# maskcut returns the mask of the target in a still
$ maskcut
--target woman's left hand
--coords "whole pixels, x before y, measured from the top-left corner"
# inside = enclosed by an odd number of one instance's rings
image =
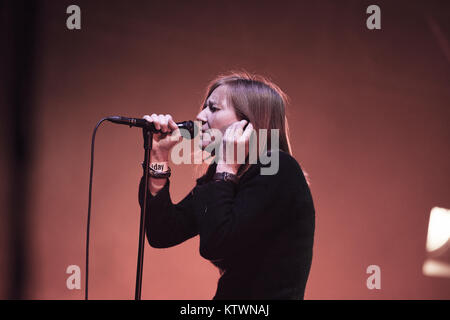
[[[222,145],[221,152],[218,157],[218,162],[216,172],[228,172],[236,175],[240,166],[245,163],[245,159],[249,151],[249,143],[250,137],[253,131],[253,125],[246,120],[242,120],[233,123],[227,128],[222,139]],[[245,124],[247,126],[244,131]]]

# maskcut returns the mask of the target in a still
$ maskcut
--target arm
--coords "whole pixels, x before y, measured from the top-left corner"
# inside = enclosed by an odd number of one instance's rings
[[[293,198],[298,197],[297,201],[304,202],[307,206],[309,190],[299,165],[291,156],[280,154],[280,165],[278,173],[274,175],[260,175],[260,167],[252,171],[252,175],[248,177],[241,184],[238,191],[231,182],[210,182],[199,187],[197,192],[207,209],[204,215],[197,217],[198,221],[200,237],[200,253],[204,258],[212,260],[224,258],[233,255],[236,251],[251,247],[259,242],[262,237],[268,237],[280,227],[289,222],[292,217],[288,216],[286,212],[292,212]]]
[[[163,179],[166,181],[164,186],[154,195],[148,191],[148,197],[147,212],[145,224],[146,235],[150,245],[156,248],[167,248],[181,243],[193,237],[198,234],[197,228],[193,217],[192,198],[192,193],[189,193],[182,201],[177,204],[173,204],[171,200],[169,191],[170,179]],[[139,201],[141,208],[143,204],[144,186],[144,180],[142,177],[139,188]]]
[[[192,194],[190,194],[179,203],[175,205],[172,203],[169,192],[169,187],[170,183],[169,179],[159,179],[149,178],[148,190],[144,190],[144,179],[141,179],[139,190],[139,202],[142,209],[143,204],[144,192],[147,192],[148,198],[145,227],[147,238],[151,246],[158,248],[167,248],[178,244],[198,234],[193,217],[192,202]],[[169,153],[172,147],[180,141],[182,137],[180,131],[170,115],[160,115],[152,114],[151,116],[145,115],[144,119],[154,124],[155,128],[161,133],[153,133],[152,148],[150,155],[151,163],[164,164],[164,170],[166,170],[168,165]]]

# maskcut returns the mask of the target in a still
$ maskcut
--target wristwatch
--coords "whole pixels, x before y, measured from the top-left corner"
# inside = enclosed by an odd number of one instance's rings
[[[215,173],[213,177],[213,180],[216,181],[230,181],[236,184],[237,184],[239,179],[238,178],[237,176],[228,172],[222,172],[218,173]]]

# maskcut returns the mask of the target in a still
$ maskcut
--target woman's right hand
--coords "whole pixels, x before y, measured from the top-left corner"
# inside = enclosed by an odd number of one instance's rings
[[[173,120],[171,115],[159,115],[153,114],[150,116],[146,115],[142,118],[149,122],[152,122],[157,130],[161,130],[161,133],[154,133],[153,136],[151,156],[152,161],[159,161],[164,162],[168,161],[171,148],[181,141],[182,137],[179,129],[177,125]]]

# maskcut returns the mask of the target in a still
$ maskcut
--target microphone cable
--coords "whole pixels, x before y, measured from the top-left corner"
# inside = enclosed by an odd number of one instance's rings
[[[91,156],[90,171],[89,186],[88,209],[87,222],[86,243],[85,274],[85,300],[88,300],[88,291],[89,269],[89,255],[90,233],[91,208],[92,200],[92,182],[93,178],[94,156],[94,151],[95,139],[96,133],[98,128],[102,122],[107,120],[113,122],[121,124],[126,124],[131,126],[137,124],[135,123],[141,119],[137,120],[133,118],[117,117],[105,117],[100,120],[95,127],[93,132],[91,144]],[[185,121],[187,122],[179,123],[187,127],[187,128],[191,133],[191,137],[195,136],[195,127],[193,121]],[[141,127],[138,124],[137,127]]]
[[[85,300],[88,300],[88,291],[89,269],[89,254],[90,232],[90,226],[91,210],[92,188],[93,173],[94,153],[95,138],[97,130],[100,125],[103,121],[108,120],[108,118],[102,118],[97,124],[93,132],[91,144],[91,158],[90,171],[88,207],[87,225],[86,242],[86,257],[85,264],[86,262],[85,279]]]

